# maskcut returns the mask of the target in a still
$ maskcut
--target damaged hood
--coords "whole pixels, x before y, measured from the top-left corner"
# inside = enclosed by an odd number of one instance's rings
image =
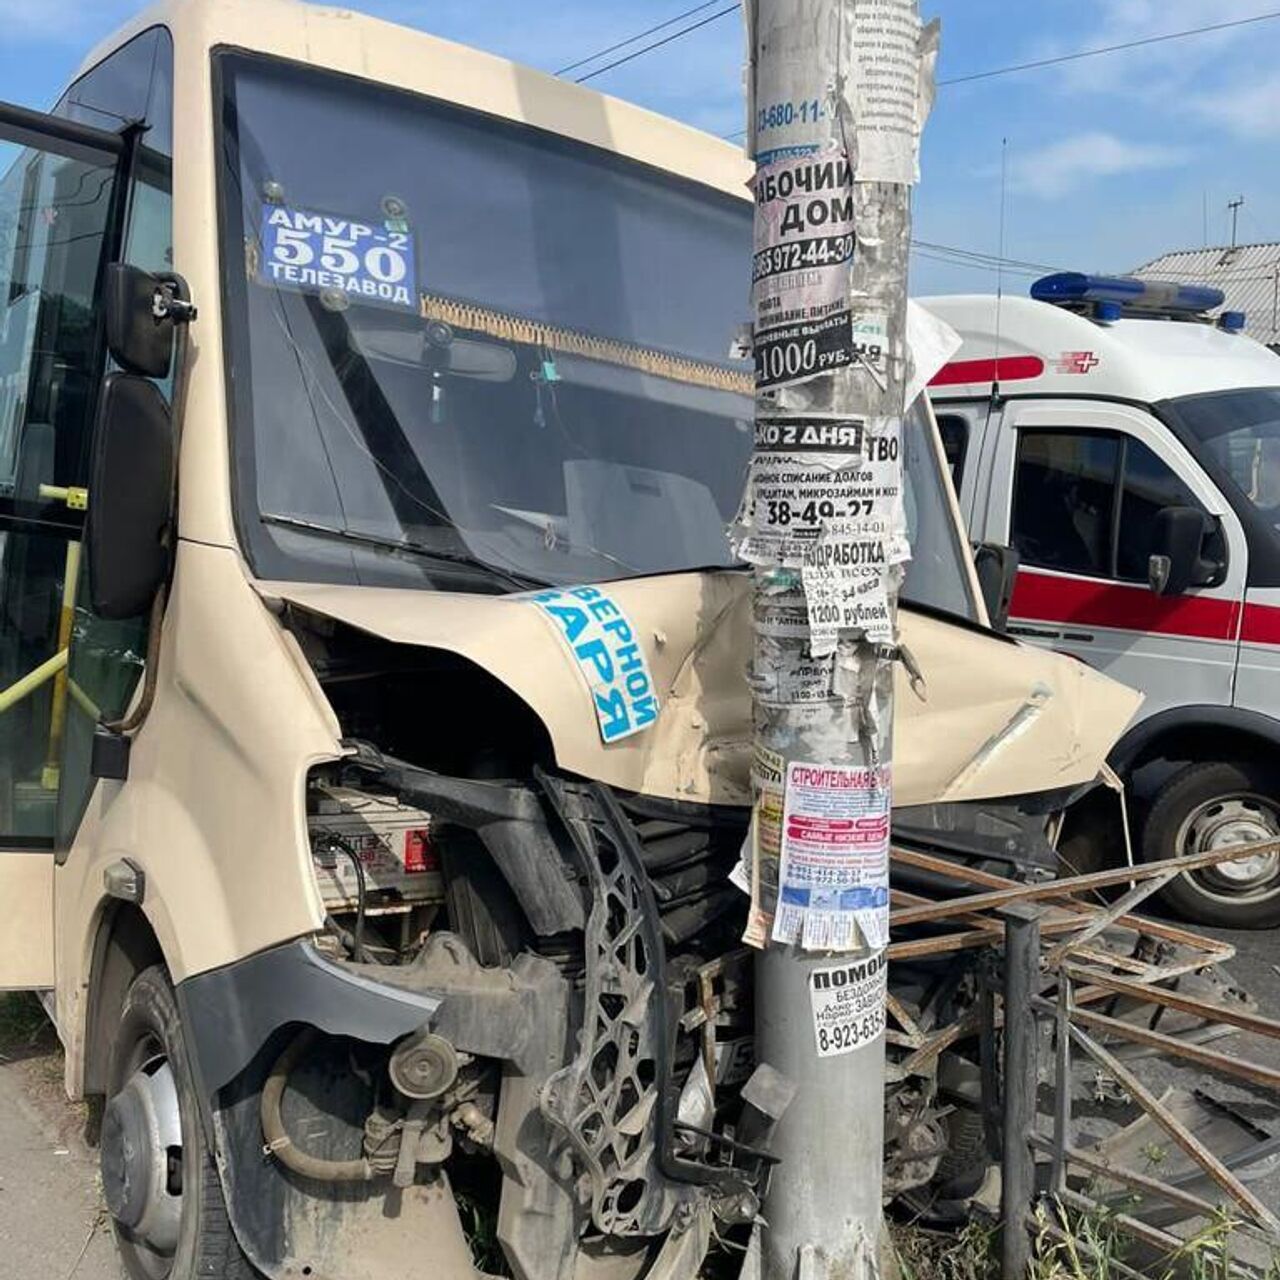
[[[750,799],[751,708],[745,673],[751,646],[751,578],[741,572],[679,574],[606,583],[600,590],[628,619],[652,676],[657,715],[643,727],[607,744],[586,675],[563,630],[530,595],[496,596],[304,583],[257,583],[259,593],[394,642],[457,654],[489,672],[521,698],[546,725],[560,768],[629,791],[701,803],[746,804]],[[1092,782],[1141,700],[1141,695],[1076,661],[903,608],[900,620],[902,639],[925,677],[924,697],[914,692],[899,667],[895,717],[894,800],[897,806],[1010,796]]]

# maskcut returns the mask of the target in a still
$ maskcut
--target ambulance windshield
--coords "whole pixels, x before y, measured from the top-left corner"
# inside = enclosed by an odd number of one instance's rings
[[[1274,527],[1280,527],[1280,388],[1234,390],[1178,399],[1171,406],[1180,422],[1189,430],[1215,469]]]
[[[729,353],[748,309],[751,204],[561,137],[353,78],[234,52],[214,58],[222,91],[221,184],[225,322],[238,524],[244,548],[261,577],[414,586],[438,580],[443,561],[467,561],[480,590],[598,580],[733,564],[725,532],[742,494],[752,438],[752,371]],[[973,617],[958,534],[944,515],[932,449],[908,449],[924,537],[913,582],[924,603]]]

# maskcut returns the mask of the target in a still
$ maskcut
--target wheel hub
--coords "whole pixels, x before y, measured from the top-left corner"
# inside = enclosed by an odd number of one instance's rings
[[[1201,806],[1188,819],[1184,828],[1185,840],[1182,847],[1189,853],[1208,852],[1280,839],[1280,819],[1271,805],[1259,797],[1238,796],[1213,801]],[[1242,858],[1221,863],[1205,869],[1199,874],[1210,886],[1236,894],[1255,892],[1280,877],[1280,853],[1255,853]]]
[[[160,1058],[137,1071],[104,1110],[101,1141],[101,1163],[104,1195],[111,1215],[129,1234],[161,1253],[172,1253],[177,1247],[181,1214],[182,1129],[176,1084],[168,1062]]]

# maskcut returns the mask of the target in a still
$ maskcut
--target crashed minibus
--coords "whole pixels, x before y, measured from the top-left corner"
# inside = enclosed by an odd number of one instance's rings
[[[50,116],[2,108],[0,404],[0,902],[0,987],[41,991],[65,1045],[67,1094],[101,1099],[102,1186],[126,1272],[139,1280],[264,1276],[340,1280],[499,1272],[533,1280],[592,1275],[690,1277],[757,1215],[774,1118],[757,1092],[745,897],[728,881],[749,818],[749,580],[726,548],[751,446],[751,369],[730,353],[747,305],[752,216],[745,162],[734,148],[664,118],[508,62],[347,12],[278,0],[184,0],[149,10],[91,55]],[[906,436],[913,563],[906,583],[895,773],[903,838],[960,832],[975,856],[1044,862],[1046,816],[1092,784],[1138,697],[1082,665],[991,633],[930,418],[918,409]],[[934,1176],[956,1110],[916,1083],[894,1190]]]

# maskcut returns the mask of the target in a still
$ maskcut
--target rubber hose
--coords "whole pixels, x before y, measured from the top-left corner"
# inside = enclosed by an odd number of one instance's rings
[[[288,1080],[301,1057],[312,1045],[318,1033],[309,1027],[294,1038],[277,1060],[263,1087],[260,1106],[262,1128],[267,1151],[292,1172],[305,1179],[327,1183],[371,1182],[377,1175],[366,1158],[347,1160],[331,1160],[311,1155],[297,1147],[288,1133],[282,1116],[282,1100]]]

